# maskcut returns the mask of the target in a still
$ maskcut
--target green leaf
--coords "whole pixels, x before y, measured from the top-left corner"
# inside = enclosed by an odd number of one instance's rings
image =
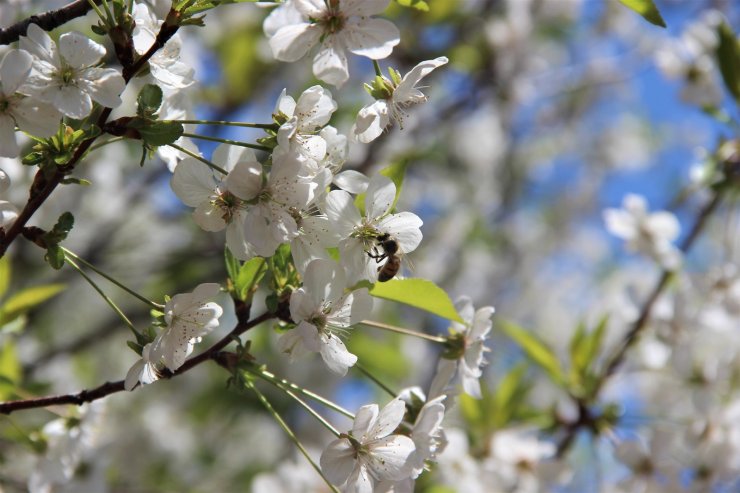
[[[523,397],[526,393],[526,388],[522,385],[522,381],[527,369],[526,363],[519,363],[510,370],[498,383],[493,399],[495,412],[490,414],[493,421],[494,428],[501,428],[508,424],[515,412],[517,407],[520,403],[518,397]]]
[[[265,274],[267,270],[267,265],[265,259],[261,257],[256,257],[242,264],[235,282],[236,294],[240,300],[245,301],[250,298],[254,291]]]
[[[14,391],[21,378],[21,366],[16,353],[15,344],[10,341],[6,341],[0,348],[0,401],[6,401],[14,395]]]
[[[141,121],[137,121],[132,127],[137,129],[143,141],[152,146],[161,146],[171,144],[181,137],[184,131],[183,127],[180,123],[174,122],[148,121],[145,125]]]
[[[225,264],[228,277],[235,283],[237,278],[240,270],[240,263],[238,259],[237,260],[227,246],[225,249]]]
[[[58,244],[52,244],[47,247],[47,251],[44,258],[51,267],[56,270],[60,270],[64,264],[65,258],[63,250],[60,248]]]
[[[720,70],[725,84],[728,90],[733,96],[738,103],[740,103],[740,45],[732,29],[726,22],[722,22],[718,28],[719,42],[717,49],[717,54]]]
[[[562,385],[565,381],[564,373],[559,361],[552,350],[542,341],[537,336],[516,324],[503,320],[499,320],[498,328],[518,344],[532,361],[544,369],[554,382]]]
[[[0,326],[5,325],[32,308],[54,296],[64,290],[65,285],[61,284],[50,284],[48,285],[38,286],[26,289],[10,297],[0,308]]]
[[[146,84],[141,90],[137,98],[137,115],[146,118],[152,118],[159,109],[162,103],[163,95],[161,88],[159,86],[152,84]]]
[[[73,215],[69,212],[64,212],[58,219],[52,231],[60,236],[60,241],[66,237],[73,227],[74,223],[74,219]]]
[[[6,255],[0,259],[0,299],[4,296],[10,284],[11,276],[11,266],[9,257],[10,256]]]
[[[641,15],[644,19],[653,24],[661,27],[666,28],[667,26],[658,9],[652,0],[619,0],[623,5]]]
[[[411,279],[395,279],[382,283],[376,283],[370,290],[370,294],[375,297],[410,305],[447,319],[464,323],[446,292],[431,281],[423,279],[413,278]]]
[[[403,7],[411,8],[420,11],[427,12],[430,10],[427,2],[423,0],[396,0],[399,5]]]
[[[387,167],[380,171],[380,174],[389,178],[392,180],[396,187],[396,194],[392,205],[391,210],[395,209],[399,197],[401,192],[408,162],[406,159],[402,159],[397,162]]]

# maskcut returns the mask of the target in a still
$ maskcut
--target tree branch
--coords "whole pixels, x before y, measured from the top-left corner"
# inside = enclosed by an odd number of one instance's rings
[[[0,414],[8,415],[16,411],[28,409],[67,404],[81,405],[86,402],[90,402],[124,390],[124,380],[112,382],[107,382],[95,388],[85,390],[72,394],[52,396],[23,400],[11,401],[0,403]],[[208,360],[217,360],[221,351],[236,338],[248,330],[274,317],[272,313],[267,312],[251,320],[239,322],[229,334],[202,353],[188,360],[174,372],[166,372],[161,378],[168,379],[180,375]],[[246,307],[237,302],[237,311],[243,311]]]
[[[18,41],[19,36],[26,36],[28,25],[36,24],[46,31],[50,31],[74,19],[86,15],[88,11],[92,9],[90,3],[86,0],[75,0],[67,5],[56,10],[52,10],[38,15],[33,15],[5,29],[0,29],[0,45],[6,45]],[[96,5],[100,4],[103,0],[93,0]]]

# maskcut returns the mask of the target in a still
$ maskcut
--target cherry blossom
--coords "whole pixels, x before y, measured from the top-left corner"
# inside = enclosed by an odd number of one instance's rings
[[[313,46],[320,43],[320,48],[313,61],[313,73],[318,79],[338,87],[344,84],[349,78],[348,62],[346,51],[376,60],[388,57],[394,48],[400,41],[400,34],[396,26],[387,20],[370,17],[383,11],[389,5],[389,0],[290,0],[270,14],[265,21],[264,28],[269,40],[269,44],[276,59],[287,62],[294,62],[304,57]]]
[[[61,114],[54,108],[33,98],[23,95],[23,86],[32,69],[33,57],[27,52],[20,50],[11,50],[5,55],[0,63],[0,156],[7,157],[15,157],[19,155],[20,149],[15,137],[15,126],[35,136],[44,138],[49,137],[58,130]]]
[[[648,213],[646,200],[641,195],[629,194],[623,199],[623,209],[605,209],[603,215],[608,231],[618,237],[626,240],[626,245],[629,250],[643,253],[654,259],[666,269],[675,270],[681,262],[681,252],[671,243],[679,236],[680,226],[676,218],[672,213],[664,211]]]
[[[455,306],[464,323],[452,322],[447,344],[448,348],[438,363],[436,374],[430,389],[430,397],[435,397],[444,393],[447,386],[452,379],[456,377],[460,381],[465,392],[473,397],[481,398],[481,392],[479,380],[482,375],[481,367],[485,362],[483,355],[488,349],[483,345],[492,327],[491,317],[496,310],[491,306],[484,306],[475,311],[472,301],[469,297],[463,296],[456,301]]]
[[[370,180],[365,199],[365,216],[361,215],[350,194],[342,190],[336,190],[329,193],[326,200],[326,214],[336,232],[342,239],[339,243],[342,266],[346,269],[350,283],[365,279],[375,282],[378,277],[378,262],[369,255],[378,246],[377,237],[383,234],[389,234],[398,244],[398,255],[410,253],[421,243],[422,235],[420,229],[422,222],[418,216],[409,212],[390,214],[390,210],[395,198],[396,190],[395,184],[388,177],[377,175]]]
[[[77,32],[64,33],[59,39],[59,48],[49,35],[34,23],[28,26],[27,36],[20,36],[20,48],[28,52],[34,57],[31,74],[26,83],[29,94],[51,104],[62,113],[71,118],[80,119],[89,115],[92,110],[92,100],[104,106],[114,108],[121,104],[120,94],[125,87],[125,82],[118,70],[110,68],[100,68],[95,66],[106,53],[106,48]]]
[[[446,57],[439,57],[435,59],[422,62],[417,65],[401,79],[395,71],[391,71],[392,80],[385,77],[376,78],[376,87],[371,87],[371,92],[380,96],[375,102],[362,108],[359,112],[356,122],[351,131],[353,136],[360,142],[367,143],[372,141],[381,135],[383,131],[395,121],[402,128],[407,109],[413,106],[425,102],[428,98],[416,87],[420,80],[437,68],[449,62]]]
[[[339,336],[349,327],[368,317],[372,308],[372,299],[365,288],[345,294],[346,280],[343,271],[337,263],[331,260],[319,260],[311,261],[305,272],[303,286],[292,293],[290,301],[291,318],[299,325],[281,336],[278,345],[281,351],[289,354],[294,359],[308,352],[319,352],[329,369],[341,375],[345,375],[349,367],[353,366],[357,360],[356,356],[348,352]]]
[[[278,144],[287,150],[298,153],[319,162],[325,158],[327,151],[327,142],[318,133],[329,121],[333,112],[338,108],[329,91],[318,85],[311,87],[303,92],[297,101],[287,94],[285,88],[279,97],[274,112],[274,116],[277,120],[282,122],[277,134]]]
[[[409,477],[412,471],[408,461],[415,448],[413,440],[409,437],[392,433],[402,421],[405,411],[405,403],[399,399],[394,399],[381,410],[374,404],[361,407],[356,414],[352,430],[330,443],[322,454],[320,461],[322,470],[328,479],[344,492],[370,493],[378,482],[387,481],[401,481]]]

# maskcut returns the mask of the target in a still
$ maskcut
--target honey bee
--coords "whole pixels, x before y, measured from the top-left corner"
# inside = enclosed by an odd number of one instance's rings
[[[374,259],[377,264],[385,260],[383,265],[378,267],[378,282],[384,282],[389,281],[399,272],[401,264],[401,257],[397,254],[399,250],[398,242],[387,233],[382,233],[376,239],[378,245],[374,247],[372,252],[366,252],[370,258]],[[378,250],[378,246],[382,248],[382,252]]]

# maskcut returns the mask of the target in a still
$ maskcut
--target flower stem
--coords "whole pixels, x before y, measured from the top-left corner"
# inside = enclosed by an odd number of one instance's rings
[[[65,261],[71,266],[92,286],[109,305],[119,316],[129,329],[136,333],[137,332],[132,323],[120,309],[102,290],[90,277],[86,275],[78,265],[74,261],[71,256],[67,255],[65,251]]]
[[[340,406],[317,394],[309,390],[303,388],[287,380],[278,378],[270,372],[256,368],[249,368],[248,370],[255,375],[274,385],[282,390],[286,391],[294,390],[351,419],[354,419],[354,414]]]
[[[109,144],[120,141],[125,140],[125,137],[121,136],[117,136],[103,142],[93,145],[88,149],[88,153],[99,148],[101,148]]]
[[[182,136],[192,138],[216,142],[229,144],[269,152],[273,150],[268,147],[260,145],[236,141],[232,140],[189,133],[183,133]]]
[[[357,369],[371,380],[382,389],[390,395],[395,398],[398,394],[376,377],[369,372],[365,367],[357,363],[353,366]]]
[[[186,154],[191,157],[202,162],[208,166],[212,169],[224,175],[229,174],[226,170],[197,154],[182,147],[176,144],[172,143],[167,145],[171,147]]]
[[[244,379],[245,384],[252,390],[253,390],[264,407],[273,417],[283,429],[292,441],[293,441],[300,451],[333,492],[339,493],[339,490],[326,478],[318,464],[315,463],[308,453],[308,452],[298,439],[296,435],[272,406],[267,399],[256,387],[249,379]]]
[[[166,122],[174,122],[182,124],[193,124],[216,125],[232,126],[263,129],[276,130],[280,127],[276,124],[272,123],[268,124],[241,122],[228,121],[196,120],[163,120]]]
[[[373,64],[376,75],[382,77],[382,72],[377,60],[373,60]]]
[[[121,283],[111,276],[100,270],[92,264],[83,259],[65,247],[60,247],[66,256],[70,257],[92,270],[102,277],[114,284],[131,295],[153,308],[160,310],[164,308],[164,305],[159,304],[152,301],[141,295],[135,291]]]
[[[406,329],[392,325],[368,320],[362,320],[360,324],[394,332],[406,335],[417,337],[434,342],[443,344],[447,342],[447,338],[440,336],[436,336],[419,332]]]

